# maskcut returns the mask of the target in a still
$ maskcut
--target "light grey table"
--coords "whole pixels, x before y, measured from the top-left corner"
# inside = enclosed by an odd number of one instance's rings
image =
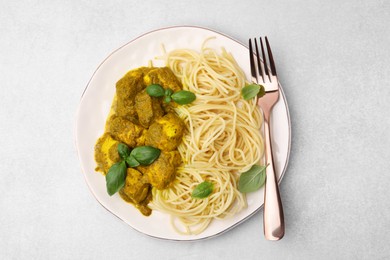
[[[390,1],[280,1],[79,1],[2,1],[0,3],[0,137],[0,259],[390,259],[390,136],[389,132],[390,124]],[[91,195],[83,178],[73,140],[74,117],[83,90],[98,65],[109,53],[142,33],[158,28],[173,25],[197,25],[223,32],[245,43],[249,37],[268,35],[271,41],[281,81],[288,99],[292,123],[292,148],[289,166],[281,187],[287,225],[285,238],[278,242],[265,241],[262,232],[262,212],[227,233],[210,240],[191,243],[168,242],[150,238],[135,231],[106,211]]]

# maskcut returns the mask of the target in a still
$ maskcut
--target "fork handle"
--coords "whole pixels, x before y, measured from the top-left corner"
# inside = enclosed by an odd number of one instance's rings
[[[268,164],[266,171],[266,180],[264,196],[264,235],[267,240],[280,240],[284,235],[285,230],[283,209],[279,191],[277,178],[275,172],[272,150],[270,130],[269,121],[269,115],[264,119],[265,143],[265,149],[266,165]]]

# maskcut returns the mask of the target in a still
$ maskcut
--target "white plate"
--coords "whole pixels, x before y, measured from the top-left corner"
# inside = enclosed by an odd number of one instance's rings
[[[231,218],[214,222],[201,234],[188,236],[177,234],[171,226],[169,216],[155,210],[150,217],[145,217],[135,208],[121,199],[118,194],[111,197],[106,193],[105,178],[99,173],[95,172],[94,149],[95,142],[103,132],[106,118],[108,114],[115,91],[115,83],[129,70],[142,66],[147,66],[148,62],[161,54],[161,44],[164,44],[167,51],[179,48],[187,48],[199,50],[204,40],[209,37],[215,37],[215,40],[209,41],[207,46],[215,48],[225,47],[227,51],[232,53],[239,65],[246,72],[248,80],[250,77],[248,47],[225,35],[208,29],[188,26],[180,26],[160,29],[144,34],[116,50],[103,61],[92,76],[82,96],[76,116],[75,129],[75,141],[83,172],[87,183],[91,191],[101,205],[136,230],[150,236],[163,239],[178,240],[195,240],[207,238],[220,234],[245,221],[262,207],[264,201],[263,197],[264,189],[247,195],[248,208]],[[271,125],[272,129],[275,166],[279,181],[286,170],[290,150],[291,134],[289,114],[285,97],[282,90],[281,97],[273,110]],[[154,66],[163,66],[163,64],[154,62]]]

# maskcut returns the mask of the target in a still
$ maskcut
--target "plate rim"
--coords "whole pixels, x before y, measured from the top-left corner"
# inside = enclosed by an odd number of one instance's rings
[[[101,203],[87,181],[86,174],[81,163],[81,158],[78,147],[77,129],[78,123],[78,118],[81,108],[81,104],[91,82],[95,75],[106,61],[114,54],[126,46],[147,35],[160,31],[175,29],[196,29],[205,30],[225,37],[237,43],[243,47],[249,50],[247,46],[240,41],[228,35],[217,30],[206,27],[194,25],[176,25],[172,26],[167,26],[154,29],[141,34],[112,51],[103,59],[93,72],[84,89],[79,100],[76,112],[74,116],[73,136],[75,149],[79,160],[81,171],[88,188],[95,199],[101,206],[132,229],[146,236],[159,240],[186,242],[192,242],[210,239],[223,234],[236,227],[249,219],[264,207],[264,203],[250,214],[222,231],[216,233],[205,237],[186,239],[180,239],[161,237],[148,234],[139,230],[128,223]],[[285,104],[285,109],[287,117],[288,131],[288,141],[286,161],[280,175],[278,181],[278,185],[280,185],[288,167],[291,150],[291,135],[292,137],[291,128],[291,121],[288,103],[287,102],[283,88],[279,82],[278,82],[281,95]]]

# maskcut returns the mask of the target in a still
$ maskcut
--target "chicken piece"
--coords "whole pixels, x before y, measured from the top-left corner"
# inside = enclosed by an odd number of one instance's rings
[[[127,168],[127,174],[124,187],[120,190],[119,194],[124,200],[133,204],[140,210],[142,214],[147,216],[151,214],[151,209],[147,205],[152,198],[151,193],[151,187],[146,177],[141,173],[135,169],[131,168]]]
[[[176,149],[180,143],[183,135],[184,129],[184,125],[180,118],[173,113],[169,113],[162,117],[163,118],[156,119],[154,123],[150,126],[146,134],[145,141],[145,145],[147,145],[155,147],[165,151],[172,151]]]
[[[150,184],[148,182],[146,178],[144,178],[143,174],[138,171],[137,170],[132,168],[128,168],[127,170],[127,174],[125,184],[123,188],[123,192],[131,202],[135,204],[139,204],[143,201],[144,201],[148,194],[150,188]]]
[[[143,127],[148,128],[151,122],[156,118],[157,118],[161,117],[164,113],[161,106],[161,100],[157,98],[149,96],[145,90],[143,90],[143,91],[137,94],[135,98],[135,109],[137,113],[139,122]]]
[[[141,134],[136,140],[136,144],[137,148],[139,146],[143,146],[145,145],[145,141],[146,137],[147,129],[144,129]]]
[[[115,115],[111,117],[107,123],[107,132],[108,132],[117,140],[124,143],[133,148],[137,146],[137,138],[139,138],[143,132],[144,128],[122,117],[119,117]]]
[[[119,162],[120,158],[117,149],[119,142],[112,138],[112,136],[108,133],[104,133],[98,140],[95,146],[95,160],[97,164],[96,171],[99,171],[106,175],[110,167],[117,162]]]
[[[135,122],[137,117],[136,109],[134,109],[135,103],[135,98],[136,94],[143,90],[146,86],[143,79],[145,73],[147,73],[151,68],[142,67],[135,70],[130,71],[124,76],[116,83],[116,106],[115,113],[120,116],[124,117],[129,120]]]
[[[168,187],[171,182],[175,179],[177,166],[181,164],[181,158],[179,152],[175,151],[168,152],[162,151],[158,159],[150,165],[146,167],[139,167],[141,171],[145,171],[144,172],[152,186],[158,189],[164,189]]]
[[[144,82],[146,86],[148,86],[152,84],[157,84],[161,85],[164,89],[168,89],[169,88],[175,92],[179,91],[183,88],[180,82],[176,77],[172,71],[172,70],[167,67],[163,67],[161,68],[154,68],[149,71],[144,77]]]

